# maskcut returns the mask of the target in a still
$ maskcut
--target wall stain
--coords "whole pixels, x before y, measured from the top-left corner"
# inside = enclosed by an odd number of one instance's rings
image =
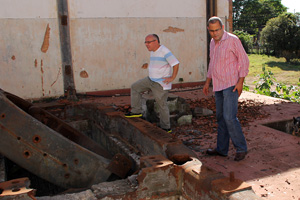
[[[47,25],[45,33],[44,38],[44,39],[41,49],[41,51],[44,53],[46,53],[49,47],[50,32],[50,28],[48,23]]]
[[[44,76],[43,64],[43,60],[41,60],[41,76],[42,90],[43,96],[45,96],[44,83],[44,79],[43,74]]]
[[[144,63],[141,68],[143,69],[147,69],[148,67],[148,63]]]
[[[35,67],[37,68],[38,63],[37,60],[38,59],[35,59],[34,64]]]
[[[10,58],[13,60],[17,59],[16,58],[14,55]]]
[[[88,74],[83,68],[82,71],[80,73],[80,77],[83,78],[88,78]]]
[[[60,67],[55,81],[51,84],[51,88],[57,81],[59,77],[59,76],[61,74],[61,68]],[[50,91],[49,91],[50,92]],[[50,93],[49,93],[50,94]]]
[[[175,27],[170,26],[166,29],[162,31],[166,32],[170,32],[175,33],[180,32],[184,32],[184,29],[182,29]]]

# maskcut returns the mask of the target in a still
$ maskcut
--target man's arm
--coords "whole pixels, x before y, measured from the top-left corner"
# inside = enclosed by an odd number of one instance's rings
[[[235,89],[234,87],[233,91],[234,93],[237,89],[238,91],[239,97],[241,94],[243,89],[243,85],[245,77],[240,77],[236,85],[235,84]]]
[[[239,96],[241,95],[243,88],[243,86],[244,80],[247,75],[249,71],[249,59],[247,54],[244,49],[240,40],[238,38],[236,41],[235,39],[236,53],[235,52],[237,59],[238,57],[239,67],[240,65],[239,76],[240,76],[237,83],[234,88],[233,91],[234,93],[237,89],[238,91]]]
[[[174,81],[178,73],[179,68],[179,64],[175,64],[177,65],[173,66],[173,73],[171,77],[166,78],[165,77],[163,82],[167,84],[173,81],[173,79]]]
[[[234,41],[235,49],[235,55],[237,58],[240,69],[239,70],[239,76],[240,78],[244,78],[248,75],[249,71],[249,59],[247,54],[245,50],[242,45],[241,41],[238,39]]]

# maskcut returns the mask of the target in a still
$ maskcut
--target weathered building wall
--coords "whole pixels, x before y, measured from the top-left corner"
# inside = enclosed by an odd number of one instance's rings
[[[190,0],[187,2],[183,0],[156,0],[152,1],[140,0],[128,0],[124,1],[114,0],[109,1],[103,0],[91,0],[88,5],[85,0],[77,0],[70,2],[71,33],[71,37],[75,85],[78,92],[116,89],[129,88],[133,82],[147,75],[147,70],[140,68],[145,63],[149,63],[149,53],[144,44],[145,36],[150,33],[155,33],[159,35],[162,44],[168,47],[180,61],[180,69],[177,77],[175,83],[181,78],[186,82],[195,82],[205,80],[206,64],[206,1]],[[80,74],[88,74],[88,77],[84,76],[80,76]]]
[[[0,88],[7,91],[25,98],[36,98],[54,96],[58,96],[63,94],[63,86],[61,66],[61,57],[59,41],[59,35],[56,4],[56,1],[50,1],[28,0],[24,1],[18,0],[0,0],[0,84]],[[48,24],[50,29],[48,32],[50,35],[46,34]]]
[[[225,30],[228,31],[229,31],[229,17],[230,19],[229,12],[230,7],[229,9],[230,2],[229,1],[231,0],[217,0],[217,14],[222,20],[225,26]]]
[[[178,83],[181,77],[184,83],[205,81],[207,66],[206,0],[175,0],[155,0],[151,1],[141,0],[73,0],[68,2],[71,48],[75,88],[78,93],[129,88],[133,82],[147,75],[147,70],[140,68],[145,63],[149,63],[149,53],[144,44],[144,37],[151,32],[160,35],[161,43],[168,47],[180,61],[180,70],[174,83]],[[1,57],[0,64],[0,88],[25,98],[35,98],[59,96],[64,94],[64,81],[62,66],[59,31],[56,1],[52,0],[29,0],[25,2],[20,0],[0,0],[0,53]],[[228,0],[218,0],[218,12],[223,20],[228,14]],[[49,41],[46,32],[48,23],[50,30]]]

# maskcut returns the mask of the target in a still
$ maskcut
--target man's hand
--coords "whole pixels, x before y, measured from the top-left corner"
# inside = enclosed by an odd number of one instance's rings
[[[207,84],[205,84],[203,88],[203,93],[207,96],[209,92],[209,85]]]
[[[163,83],[167,84],[173,81],[174,79],[171,77],[165,77],[167,78],[162,78],[164,79],[163,82]]]
[[[241,95],[243,88],[244,77],[241,77],[238,81],[239,82],[236,84],[234,89],[233,90],[234,93],[237,89],[238,91],[239,97]]]
[[[203,87],[203,93],[207,96],[209,92],[209,87],[211,80],[211,78],[207,78],[204,86]]]
[[[175,64],[177,65],[173,66],[173,72],[172,77],[167,77],[162,79],[164,79],[163,82],[163,83],[168,84],[173,81],[176,77],[179,69],[179,64]]]

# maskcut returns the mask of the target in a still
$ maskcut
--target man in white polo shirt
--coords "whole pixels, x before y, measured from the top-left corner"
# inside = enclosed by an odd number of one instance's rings
[[[155,99],[155,100],[159,107],[160,115],[160,127],[169,133],[172,132],[170,125],[169,109],[167,104],[168,92],[172,87],[172,82],[176,77],[178,72],[179,66],[179,62],[169,49],[164,46],[165,45],[160,45],[159,37],[155,34],[149,34],[145,39],[145,44],[147,48],[150,52],[150,63],[148,69],[150,75],[132,84],[131,89],[131,112],[125,114],[126,117],[142,117],[142,111],[141,104],[142,92],[146,91],[151,90]]]

